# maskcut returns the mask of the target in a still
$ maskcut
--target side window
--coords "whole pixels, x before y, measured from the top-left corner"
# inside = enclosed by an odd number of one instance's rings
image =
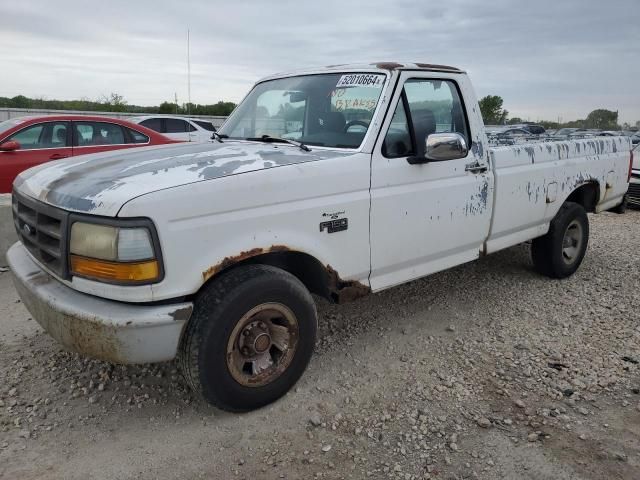
[[[215,127],[214,126],[211,122],[195,120],[195,123],[204,129],[212,132],[216,131]]]
[[[188,122],[187,123],[188,131],[191,132],[197,131],[197,129],[192,123]]]
[[[179,119],[169,118],[165,119],[166,125],[166,133],[183,133],[189,131],[188,126],[189,126],[187,122],[183,120]]]
[[[404,87],[416,136],[416,141],[424,141],[425,136],[434,133],[455,132],[460,134],[468,141],[468,132],[461,102],[456,85],[452,81],[440,80],[411,79],[406,82]],[[420,135],[423,131],[426,135]]]
[[[67,134],[67,122],[48,122],[30,126],[14,134],[9,140],[17,141],[21,145],[21,149],[33,149],[56,148],[61,148],[68,147]]]
[[[402,117],[400,110],[404,113],[405,108],[401,100],[398,105],[384,143],[383,152],[387,157],[407,156],[416,151],[416,142],[424,142],[427,136],[433,133],[457,132],[469,142],[469,133],[460,96],[454,82],[447,80],[421,79],[410,79],[405,82],[403,94],[409,109],[410,123],[404,120],[408,134],[410,124],[414,138],[408,153],[403,153],[402,148],[398,147],[397,130]],[[407,142],[407,134],[402,142]]]
[[[159,118],[150,118],[140,122],[141,125],[154,131],[162,133],[162,120]]]
[[[143,143],[147,143],[150,141],[149,137],[135,130],[127,128],[127,130],[132,141],[131,143],[141,144]]]
[[[40,146],[40,139],[42,135],[44,128],[44,124],[38,124],[26,128],[20,131],[6,140],[9,141],[16,141],[20,143],[21,149],[25,149],[44,148]]]
[[[92,146],[125,144],[124,133],[120,125],[103,122],[74,122],[76,137],[74,143],[77,146]]]
[[[407,118],[404,105],[403,98],[401,97],[396,108],[395,112],[385,138],[383,145],[383,154],[387,157],[402,157],[414,155],[411,136]]]
[[[54,148],[60,148],[68,146],[67,143],[67,125],[63,123],[57,123],[55,124],[51,124],[51,143]]]

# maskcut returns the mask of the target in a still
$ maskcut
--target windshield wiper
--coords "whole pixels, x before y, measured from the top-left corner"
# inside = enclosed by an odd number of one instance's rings
[[[312,150],[304,144],[304,143],[284,138],[280,137],[275,137],[268,135],[263,135],[260,137],[248,138],[245,140],[252,141],[275,142],[287,143],[298,147],[304,151],[308,152]]]
[[[211,138],[212,140],[214,139],[218,141],[220,143],[225,143],[221,140],[224,138],[229,138],[228,135],[224,134],[220,134],[216,131],[215,130],[212,134]]]

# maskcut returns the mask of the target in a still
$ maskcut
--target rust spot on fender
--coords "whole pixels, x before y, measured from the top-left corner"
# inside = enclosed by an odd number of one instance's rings
[[[371,288],[357,281],[349,280],[346,281],[342,280],[336,270],[327,264],[326,269],[328,280],[328,285],[329,291],[334,299],[338,303],[346,303],[367,295],[371,293]]]
[[[377,68],[391,71],[400,68],[404,67],[404,65],[402,64],[397,63],[393,62],[380,62],[376,63],[370,64],[373,65]]]
[[[267,249],[261,248],[255,248],[241,252],[237,255],[226,257],[218,263],[210,267],[202,273],[205,282],[217,274],[233,265],[261,254],[281,252],[290,251],[291,249],[284,245],[274,245]]]

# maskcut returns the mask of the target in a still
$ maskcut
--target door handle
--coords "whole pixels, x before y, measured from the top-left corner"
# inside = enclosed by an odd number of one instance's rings
[[[67,156],[69,155],[59,154],[54,154],[49,157],[49,158],[53,160],[65,158],[69,157]]]
[[[465,167],[465,171],[473,173],[482,173],[487,171],[489,167],[485,164],[481,164],[477,162],[472,162],[474,163],[467,164]]]

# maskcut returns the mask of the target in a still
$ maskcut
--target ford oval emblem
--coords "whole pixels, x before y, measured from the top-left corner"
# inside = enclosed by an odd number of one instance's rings
[[[22,229],[25,234],[25,235],[30,236],[34,234],[35,233],[33,229],[27,224],[25,223],[22,228]]]

